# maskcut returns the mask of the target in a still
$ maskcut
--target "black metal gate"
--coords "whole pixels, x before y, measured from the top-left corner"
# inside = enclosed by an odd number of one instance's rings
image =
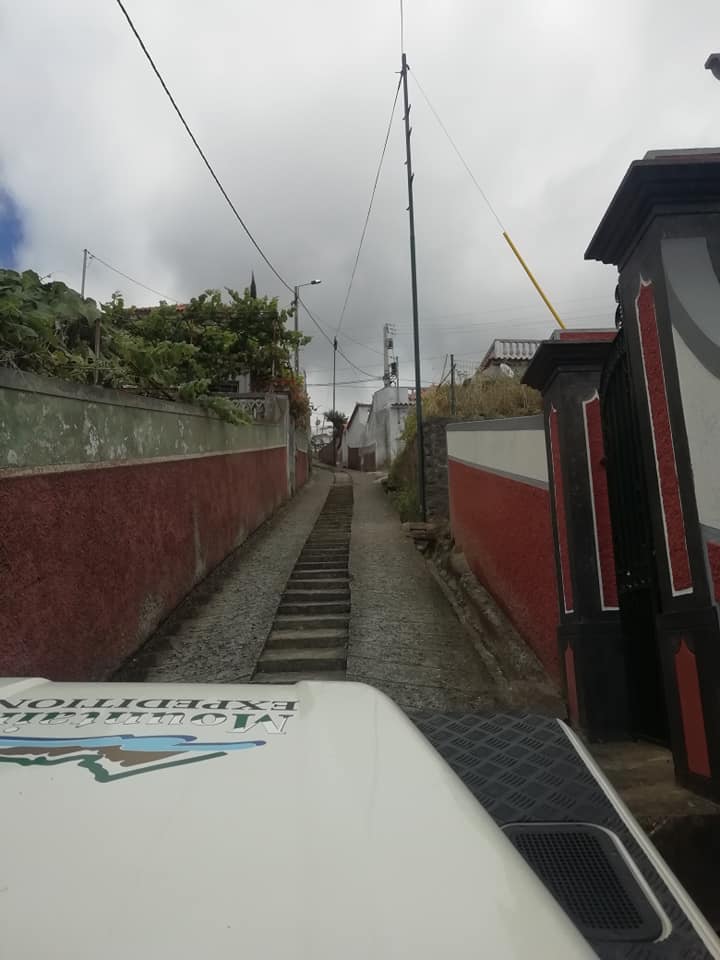
[[[668,744],[669,730],[660,656],[656,631],[656,617],[659,610],[655,555],[641,448],[640,428],[633,394],[625,334],[621,326],[606,362],[601,379],[600,396],[610,510],[612,523],[621,625],[625,643],[633,735]]]

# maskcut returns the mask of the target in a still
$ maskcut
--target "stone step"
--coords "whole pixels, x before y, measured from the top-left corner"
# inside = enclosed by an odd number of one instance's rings
[[[339,576],[335,578],[314,578],[305,579],[301,577],[291,577],[287,584],[286,591],[305,590],[334,590],[343,589],[348,590],[350,582],[345,571],[345,576]]]
[[[350,600],[340,600],[325,602],[286,602],[282,599],[278,611],[278,616],[297,615],[337,614],[350,612]]]
[[[302,553],[298,559],[298,563],[306,563],[314,561],[318,561],[323,563],[333,561],[341,566],[346,564],[349,560],[349,556],[347,552],[339,553],[329,553],[326,551],[319,551],[316,553]]]
[[[298,589],[294,586],[288,585],[281,598],[281,603],[294,602],[330,602],[350,599],[350,592],[348,587],[338,589],[316,588],[314,585],[312,589]]]
[[[304,572],[311,571],[320,571],[344,569],[345,573],[347,570],[347,565],[335,559],[322,560],[320,559],[311,558],[306,560],[299,560],[296,564],[294,571],[300,571]]]
[[[333,670],[344,669],[346,663],[347,651],[346,644],[331,647],[284,649],[266,649],[259,660],[258,667],[258,672],[289,672],[297,670]]]
[[[341,580],[348,580],[348,571],[347,567],[343,567],[320,569],[310,567],[307,569],[295,569],[291,575],[290,581],[301,580],[299,581],[324,580],[332,581]]]
[[[265,672],[256,674],[255,683],[274,684],[293,684],[304,680],[313,681],[346,681],[346,672],[343,668],[342,670],[329,670],[321,672],[306,671],[288,672]]]
[[[282,631],[325,629],[343,629],[347,630],[349,622],[349,614],[321,614],[310,617],[306,616],[277,616],[273,626],[273,630]]]
[[[348,537],[332,539],[313,539],[305,542],[303,549],[340,549],[348,549]]]
[[[268,639],[266,649],[290,649],[302,647],[307,648],[331,647],[347,643],[349,630],[345,627],[332,629],[326,627],[321,628],[273,630]]]
[[[311,560],[316,557],[319,560],[345,560],[350,552],[346,547],[342,547],[338,550],[327,550],[323,547],[312,547],[312,549],[303,551],[300,555],[299,560]]]

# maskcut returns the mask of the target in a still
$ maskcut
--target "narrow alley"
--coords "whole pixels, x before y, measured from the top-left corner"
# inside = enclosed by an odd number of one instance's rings
[[[478,638],[462,623],[429,566],[404,530],[376,475],[317,469],[307,486],[206,579],[200,582],[141,649],[114,674],[115,681],[220,682],[281,682],[311,678],[359,681],[379,688],[406,710],[482,710],[512,706],[497,675],[477,649]],[[341,498],[345,507],[333,507],[334,499]]]

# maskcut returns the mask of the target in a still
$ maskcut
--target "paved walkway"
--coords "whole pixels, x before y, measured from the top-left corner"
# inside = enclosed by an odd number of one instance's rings
[[[137,655],[122,667],[112,678],[119,681],[136,680],[178,682],[249,682],[272,625],[280,598],[295,563],[325,501],[333,477],[329,471],[317,469],[299,494],[256,532],[187,596]]]
[[[465,630],[411,539],[404,534],[397,513],[374,475],[353,473],[355,493],[350,559],[352,599],[347,679],[366,682],[380,688],[405,709],[482,709],[496,705],[493,681],[484,667]]]
[[[420,553],[403,532],[397,514],[374,475],[353,473],[354,501],[350,550],[351,608],[346,679],[366,682],[380,688],[405,709],[475,710],[503,705],[498,688]],[[250,681],[270,631],[289,577],[324,504],[334,475],[318,468],[304,489],[189,595],[134,658],[118,671],[113,679],[182,682],[237,682]]]

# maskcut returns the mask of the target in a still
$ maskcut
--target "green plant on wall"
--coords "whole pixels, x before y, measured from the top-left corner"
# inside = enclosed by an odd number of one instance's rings
[[[85,380],[94,363],[94,354],[90,348],[96,319],[100,312],[92,300],[83,300],[80,295],[60,282],[42,284],[38,275],[32,271],[19,272],[0,269],[0,364],[71,380]]]
[[[310,339],[287,329],[287,311],[279,309],[277,300],[227,289],[225,298],[218,290],[209,290],[184,305],[163,304],[149,309],[128,308],[119,294],[100,308],[61,283],[42,284],[36,273],[0,270],[0,364],[65,379],[130,389],[151,396],[198,403],[233,421],[245,419],[232,402],[214,393],[237,376],[249,373],[254,390],[286,390],[290,395],[291,413],[299,423],[308,423],[309,405],[302,379],[294,375],[290,361],[296,345],[304,345]],[[96,322],[100,319],[102,352],[98,359],[93,348]]]

